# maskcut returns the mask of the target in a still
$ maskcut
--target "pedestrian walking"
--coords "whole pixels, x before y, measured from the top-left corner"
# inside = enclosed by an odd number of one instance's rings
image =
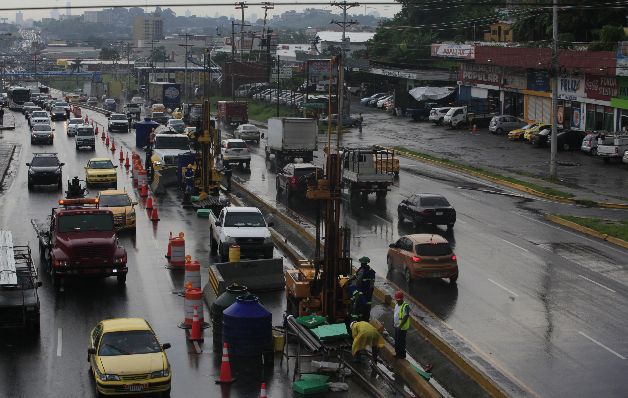
[[[410,325],[410,309],[408,304],[404,300],[404,295],[402,291],[397,291],[394,296],[396,303],[394,311],[395,342],[395,357],[401,359],[406,358],[406,338]]]
[[[358,122],[359,133],[361,134],[362,132],[363,122],[363,118],[362,113],[359,113]]]
[[[363,351],[370,346],[372,355],[373,365],[376,365],[378,356],[379,349],[384,347],[385,343],[383,338],[374,326],[367,322],[360,321],[358,322],[352,322],[350,326],[351,330],[351,335],[353,339],[352,348],[352,356],[355,358],[360,351]]]
[[[132,131],[132,127],[133,119],[132,114],[129,113],[127,116],[128,122],[128,132],[131,133]]]

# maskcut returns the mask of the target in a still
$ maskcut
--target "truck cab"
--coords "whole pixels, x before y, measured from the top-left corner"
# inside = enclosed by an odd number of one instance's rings
[[[232,245],[239,245],[241,257],[258,258],[272,258],[274,246],[270,232],[268,228],[273,223],[267,224],[260,210],[254,207],[224,207],[216,217],[212,210],[209,215],[210,227],[210,247],[212,254],[218,254],[221,261],[224,262],[228,260],[229,247]]]

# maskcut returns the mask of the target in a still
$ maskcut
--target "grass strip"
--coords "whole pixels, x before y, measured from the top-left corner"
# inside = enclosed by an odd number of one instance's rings
[[[520,185],[545,194],[565,198],[569,198],[573,197],[573,194],[537,184],[507,176],[481,168],[471,166],[444,158],[427,154],[403,147],[399,146],[395,146],[394,149],[400,152],[405,152],[416,156],[450,165],[459,169],[471,171],[491,178],[508,182],[514,184]]]
[[[602,218],[582,217],[563,215],[558,215],[559,217],[604,234],[628,241],[628,221],[611,220]]]

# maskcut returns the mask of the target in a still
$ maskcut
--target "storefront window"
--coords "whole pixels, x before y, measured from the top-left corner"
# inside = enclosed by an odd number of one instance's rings
[[[613,124],[614,117],[613,116],[612,108],[605,106],[601,105],[587,104],[587,119],[586,126],[587,130],[594,130],[612,132],[614,131]]]

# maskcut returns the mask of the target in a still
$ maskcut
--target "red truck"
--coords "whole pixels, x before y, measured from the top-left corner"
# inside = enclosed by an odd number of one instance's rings
[[[239,101],[218,101],[218,119],[223,127],[228,127],[235,128],[240,125],[248,123],[248,115],[247,102]]]
[[[119,245],[115,230],[113,213],[109,210],[98,208],[98,198],[82,198],[80,199],[65,199],[59,200],[59,207],[52,209],[50,219],[43,222],[32,221],[39,239],[40,256],[52,278],[53,283],[56,287],[60,287],[64,279],[70,277],[104,277],[115,276],[119,285],[124,285],[126,281],[127,269],[127,254],[125,248]]]

